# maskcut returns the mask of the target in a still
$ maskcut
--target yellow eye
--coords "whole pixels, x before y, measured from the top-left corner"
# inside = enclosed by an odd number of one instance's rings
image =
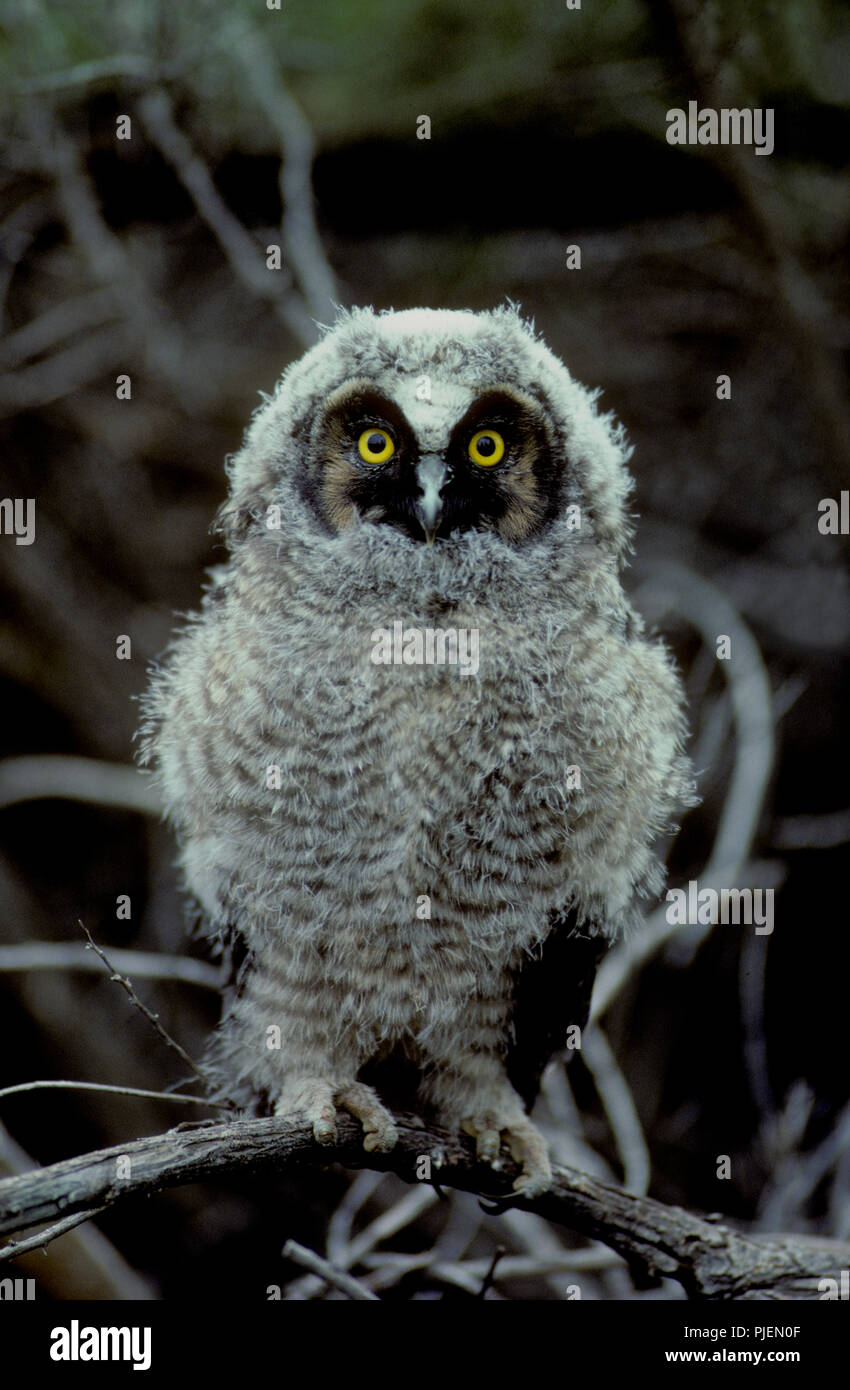
[[[476,464],[482,467],[490,467],[500,462],[505,453],[505,445],[503,437],[496,431],[491,429],[486,429],[477,432],[470,441],[468,448],[469,457]]]
[[[387,461],[395,451],[395,446],[388,432],[379,428],[372,428],[362,431],[358,441],[358,448],[360,456],[364,461],[370,464],[380,464]]]

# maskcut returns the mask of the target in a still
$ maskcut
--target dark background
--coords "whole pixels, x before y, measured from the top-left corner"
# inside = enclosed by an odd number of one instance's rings
[[[177,613],[197,605],[204,567],[223,558],[208,530],[224,491],[223,457],[237,449],[251,410],[339,304],[484,308],[515,299],[580,381],[601,388],[635,444],[637,545],[626,583],[667,634],[686,675],[703,806],[688,815],[670,859],[673,883],[701,875],[727,803],[742,727],[732,718],[735,664],[713,660],[728,604],[756,639],[776,747],[766,788],[750,788],[757,831],[741,886],[778,886],[773,937],[718,925],[686,960],[674,944],[634,969],[603,1021],[651,1154],[651,1194],[696,1210],[720,1211],[758,1230],[799,1230],[850,1239],[850,1134],[846,1058],[847,653],[850,642],[846,537],[820,535],[817,502],[850,486],[847,398],[850,81],[850,13],[827,0],[766,4],[546,3],[348,0],[269,11],[260,0],[180,5],[19,2],[0,7],[0,85],[3,89],[0,236],[0,496],[36,498],[36,544],[25,548],[0,535],[2,757],[69,755],[128,765],[147,665],[164,649]],[[47,761],[0,768],[0,944],[82,941],[79,918],[105,947],[186,954],[186,915],[175,886],[171,834],[128,793],[118,808],[73,784],[75,768]],[[287,1235],[323,1250],[327,1220],[350,1181],[339,1169],[286,1180],[187,1188],[120,1205],[97,1220],[108,1246],[69,1236],[17,1264],[50,1298],[130,1296],[188,1299],[218,1293],[256,1297],[298,1275],[279,1255]],[[51,1076],[161,1089],[185,1074],[105,971],[11,969],[0,953],[0,1086]],[[25,1163],[14,1141],[40,1164],[161,1130],[196,1113],[152,1100],[93,1093],[41,1091],[0,1100],[5,1172]],[[495,1247],[542,1254],[542,1227],[483,1216],[470,1198],[410,1214],[377,1250],[417,1252],[439,1241],[453,1258],[488,1262]],[[769,159],[737,148],[667,146],[666,111],[694,99],[707,106],[773,107],[776,147]],[[628,1166],[603,1102],[600,1069],[578,1058],[569,1071],[583,1126],[574,1160],[621,1181]],[[218,1016],[216,995],[185,984],[142,979],[136,989],[195,1057]],[[584,1298],[680,1297],[677,1285],[647,1288],[621,1266],[580,1274]],[[424,1271],[387,1284],[385,1297],[468,1297],[462,1286]],[[400,1181],[363,1177],[355,1229],[406,1195]],[[498,1280],[492,1297],[553,1298],[573,1277]],[[551,1133],[565,1130],[568,1105],[554,1094],[542,1105]],[[699,575],[700,625],[675,595]],[[657,590],[669,562],[682,568],[666,605]],[[283,244],[284,271],[265,269],[268,244]],[[315,241],[306,191],[312,138]],[[132,400],[115,399],[117,374],[132,377]],[[116,660],[117,635],[132,637],[132,661]],[[716,399],[718,374],[732,376],[732,400]],[[731,1155],[732,1179],[716,1180],[717,1155]],[[131,895],[131,921],[115,920],[119,894]],[[565,269],[568,245],[581,246],[581,270]],[[419,115],[431,116],[431,141],[415,138]],[[131,116],[132,139],[115,139],[120,114]],[[50,795],[19,799],[34,778]]]

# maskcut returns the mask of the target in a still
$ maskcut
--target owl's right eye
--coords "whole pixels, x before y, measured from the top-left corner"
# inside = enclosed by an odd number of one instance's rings
[[[358,442],[358,452],[363,461],[370,464],[380,464],[385,462],[395,453],[395,445],[387,430],[372,427],[361,432]]]

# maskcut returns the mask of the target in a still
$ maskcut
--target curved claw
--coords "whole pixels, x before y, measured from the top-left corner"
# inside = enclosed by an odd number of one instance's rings
[[[476,1139],[476,1156],[497,1172],[504,1166],[501,1154],[501,1145],[503,1140],[512,1157],[522,1170],[512,1185],[517,1198],[533,1198],[550,1188],[552,1177],[545,1140],[532,1123],[523,1115],[486,1112],[462,1119],[461,1129]],[[497,1200],[502,1210],[508,1209],[502,1205],[506,1200],[511,1206],[511,1200],[500,1196]]]
[[[331,1145],[336,1143],[338,1139],[338,1132],[336,1122],[336,1111],[332,1105],[325,1105],[318,1116],[313,1121],[313,1132],[315,1140],[322,1145]]]

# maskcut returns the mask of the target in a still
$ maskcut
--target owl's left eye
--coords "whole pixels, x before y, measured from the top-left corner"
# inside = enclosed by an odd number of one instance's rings
[[[477,431],[469,441],[468,452],[470,459],[480,467],[491,467],[500,462],[505,453],[505,443],[503,437],[498,431],[491,429]]]
[[[361,459],[370,464],[380,464],[385,462],[395,453],[395,445],[387,430],[372,427],[361,432],[358,442],[358,449]]]

